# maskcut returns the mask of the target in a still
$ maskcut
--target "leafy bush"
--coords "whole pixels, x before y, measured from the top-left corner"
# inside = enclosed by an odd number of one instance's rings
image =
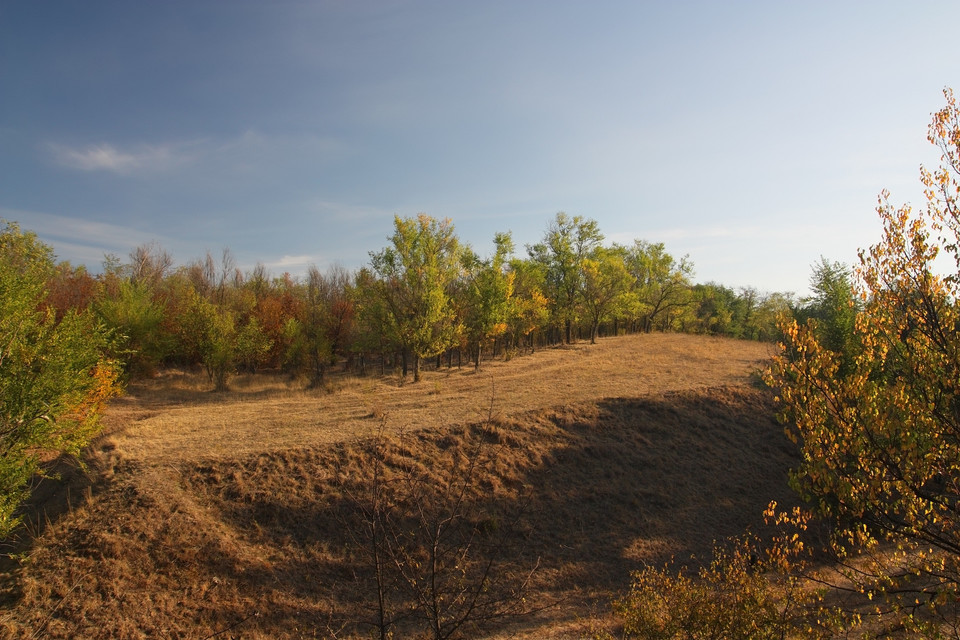
[[[0,234],[0,537],[8,536],[18,522],[17,509],[27,495],[29,481],[39,469],[43,454],[50,452],[79,453],[99,428],[99,417],[105,401],[117,393],[117,365],[103,356],[110,345],[109,334],[89,311],[66,311],[59,320],[54,309],[46,304],[46,283],[54,269],[52,250],[30,233],[23,233],[15,223],[6,223]]]

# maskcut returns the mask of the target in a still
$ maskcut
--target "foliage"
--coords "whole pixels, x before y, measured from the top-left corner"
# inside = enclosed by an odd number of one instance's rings
[[[109,334],[89,311],[69,310],[58,319],[55,309],[45,304],[47,279],[54,270],[52,251],[31,233],[23,233],[15,223],[6,223],[0,235],[0,537],[8,536],[18,521],[15,511],[27,494],[28,482],[38,470],[42,455],[51,452],[77,454],[98,431],[100,414],[106,401],[118,392],[116,365],[104,355],[110,345]]]
[[[478,371],[480,367],[484,343],[507,332],[513,300],[515,274],[505,269],[508,259],[513,250],[513,244],[509,234],[496,234],[495,239],[496,252],[491,259],[482,260],[471,250],[465,249],[462,256],[463,272],[457,297],[460,302],[464,339]]]
[[[778,391],[791,435],[803,446],[803,461],[792,481],[805,496],[815,501],[819,512],[837,521],[836,549],[842,556],[850,548],[870,551],[872,561],[851,561],[850,577],[863,592],[890,598],[888,607],[911,617],[923,610],[937,612],[955,601],[960,588],[960,338],[957,331],[960,326],[960,210],[958,204],[960,165],[960,112],[950,91],[946,91],[947,106],[935,115],[928,138],[943,150],[943,164],[937,172],[921,171],[927,199],[924,211],[890,205],[887,193],[882,194],[877,209],[884,227],[881,242],[860,254],[858,297],[862,306],[853,323],[853,339],[858,349],[847,359],[829,333],[792,321],[785,325],[785,348],[766,377]],[[937,272],[945,253],[952,268],[944,276]],[[889,552],[877,543],[886,541],[893,545]]]
[[[125,362],[127,374],[135,375],[149,375],[154,371],[171,349],[170,338],[164,331],[165,307],[154,299],[148,287],[129,278],[117,282],[113,292],[103,292],[94,304],[95,311],[105,325],[116,332],[118,349],[115,356]]]
[[[256,318],[252,317],[243,323],[233,311],[210,302],[191,289],[187,302],[178,321],[181,342],[186,353],[190,354],[205,367],[216,391],[227,391],[229,378],[240,365],[253,366],[269,352],[272,342],[263,332]]]
[[[543,327],[549,320],[549,302],[543,292],[544,284],[544,275],[540,266],[531,261],[514,258],[510,261],[509,270],[513,277],[513,287],[514,293],[508,316],[508,329],[511,334],[514,347],[518,347],[526,340],[532,348],[533,344],[534,332]]]
[[[666,251],[663,243],[651,243],[637,239],[627,253],[627,266],[634,280],[634,289],[639,299],[639,319],[642,330],[648,332],[654,329],[664,330],[670,328],[670,317],[672,313],[688,304],[690,296],[690,279],[693,274],[693,266],[688,257],[683,257],[679,262]]]
[[[391,334],[407,353],[408,349],[414,355],[414,381],[420,381],[420,359],[441,353],[456,342],[461,329],[450,296],[450,290],[459,272],[460,245],[449,220],[439,221],[421,213],[416,219],[395,217],[395,231],[391,239],[392,245],[371,255],[371,267],[378,278],[373,289],[384,304]]]
[[[562,327],[566,344],[573,342],[572,330],[574,325],[579,319],[578,311],[583,297],[584,275],[583,271],[584,261],[600,246],[603,239],[598,223],[594,220],[559,212],[549,226],[541,242],[527,248],[531,259],[543,268],[545,288],[544,293],[548,299],[552,323],[557,327]]]
[[[778,340],[782,334],[779,327],[779,317],[791,313],[791,297],[782,293],[762,294],[751,288],[743,288],[738,291],[715,283],[693,285],[691,293],[691,315],[683,317],[682,330],[736,338],[766,341]]]
[[[309,373],[311,387],[323,387],[327,371],[347,349],[353,329],[355,309],[351,291],[350,274],[340,267],[333,267],[324,275],[315,266],[311,266],[307,274],[306,293],[301,316],[289,319],[284,329],[284,338],[288,345],[285,362],[290,370],[306,369]]]
[[[634,573],[631,589],[612,604],[623,638],[655,640],[830,638],[853,631],[862,624],[860,614],[843,612],[829,597],[832,591],[822,585],[822,578],[809,567],[810,556],[804,543],[811,521],[810,513],[798,508],[783,513],[773,501],[764,513],[770,530],[764,539],[750,533],[714,546],[712,560],[694,571],[670,561],[661,570],[650,566]],[[612,636],[604,632],[597,635],[598,640],[611,640]]]
[[[848,266],[821,258],[820,262],[814,265],[810,281],[810,287],[813,294],[810,298],[806,299],[796,313],[798,323],[811,322],[820,343],[826,348],[842,356],[841,373],[851,366],[857,349],[854,329],[856,317],[862,307],[855,293],[852,271]]]
[[[583,260],[584,287],[582,296],[585,315],[590,323],[591,343],[595,345],[601,322],[627,316],[639,305],[636,293],[631,290],[631,275],[628,270],[621,251],[616,248],[610,249],[600,247],[590,257]]]

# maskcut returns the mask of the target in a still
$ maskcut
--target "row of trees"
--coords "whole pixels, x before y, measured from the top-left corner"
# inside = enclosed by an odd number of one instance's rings
[[[105,400],[118,392],[122,378],[149,375],[162,366],[204,366],[216,390],[224,390],[235,371],[268,368],[306,377],[313,386],[323,385],[331,367],[349,365],[362,374],[371,366],[396,367],[418,379],[423,361],[446,354],[448,365],[465,353],[477,368],[491,349],[505,353],[628,331],[680,330],[765,339],[773,337],[774,318],[788,298],[712,285],[692,285],[692,263],[669,255],[663,245],[637,241],[629,246],[605,245],[596,221],[559,213],[550,223],[541,242],[527,247],[527,258],[518,257],[509,233],[495,234],[493,254],[484,258],[458,239],[450,222],[425,216],[397,218],[387,247],[371,253],[368,266],[352,273],[336,266],[323,272],[312,266],[304,277],[271,276],[261,264],[245,274],[228,251],[177,267],[170,255],[154,243],[133,249],[126,262],[109,256],[100,275],[55,260],[52,249],[11,221],[0,227],[0,513],[0,538],[11,529],[26,487],[46,451],[79,451],[97,430],[99,412]]]
[[[176,268],[170,255],[154,244],[133,249],[127,262],[108,258],[103,274],[95,276],[65,263],[57,266],[47,281],[46,300],[61,315],[71,310],[91,310],[118,338],[111,355],[125,364],[128,373],[143,376],[164,365],[203,365],[217,389],[225,389],[230,375],[239,369],[275,368],[307,376],[312,385],[323,385],[331,366],[349,364],[362,373],[372,364],[396,366],[418,379],[423,362],[447,354],[448,362],[465,354],[478,368],[489,351],[511,353],[541,346],[627,332],[673,330],[766,340],[777,338],[776,316],[789,308],[792,299],[782,294],[762,295],[752,289],[735,290],[715,284],[692,284],[693,267],[688,258],[675,259],[662,244],[637,240],[631,245],[606,244],[596,221],[559,212],[549,224],[541,242],[527,247],[527,257],[517,257],[510,233],[495,234],[493,255],[482,256],[459,240],[450,221],[428,217],[396,218],[388,246],[370,254],[369,265],[353,273],[336,266],[323,272],[312,266],[304,277],[272,277],[261,264],[246,274],[238,269],[229,251]]]

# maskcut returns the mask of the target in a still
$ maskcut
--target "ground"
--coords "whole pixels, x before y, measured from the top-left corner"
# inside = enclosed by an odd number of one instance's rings
[[[215,637],[270,638],[369,637],[369,609],[362,568],[351,550],[337,482],[346,460],[359,457],[366,439],[379,432],[428,466],[473,433],[482,433],[496,445],[496,469],[484,486],[490,509],[523,495],[524,548],[502,572],[520,575],[535,566],[528,604],[541,612],[488,629],[488,637],[576,637],[588,633],[591,617],[603,621],[610,599],[629,585],[631,570],[671,558],[707,557],[713,542],[762,525],[762,511],[770,500],[792,501],[785,479],[797,453],[775,420],[772,395],[758,384],[757,374],[772,353],[772,345],[701,336],[650,334],[600,340],[486,363],[479,373],[468,367],[426,371],[420,384],[400,384],[396,375],[334,380],[328,390],[303,390],[301,384],[273,374],[235,378],[228,394],[210,394],[202,376],[173,371],[133,386],[108,409],[105,432],[89,453],[87,472],[64,470],[63,481],[41,485],[19,544],[20,561],[7,564],[0,631],[12,637],[198,638]]]

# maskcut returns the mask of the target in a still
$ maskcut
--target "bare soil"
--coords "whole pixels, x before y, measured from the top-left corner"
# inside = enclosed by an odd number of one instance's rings
[[[132,388],[108,410],[105,433],[90,450],[87,472],[61,463],[62,481],[41,483],[17,548],[22,560],[6,564],[0,634],[12,638],[267,638],[370,637],[371,607],[364,566],[355,550],[338,475],[367,473],[367,439],[381,429],[408,459],[428,469],[479,433],[497,447],[476,509],[487,513],[523,502],[523,550],[501,571],[521,575],[536,565],[528,605],[539,613],[486,630],[487,637],[581,637],[607,611],[610,599],[629,585],[631,570],[676,558],[707,557],[714,541],[762,526],[762,511],[770,500],[793,501],[785,480],[797,453],[775,420],[772,396],[758,385],[756,375],[771,354],[771,345],[688,335],[656,334],[607,339],[486,364],[479,373],[468,367],[426,371],[420,384],[400,384],[397,376],[333,380],[333,390],[306,391],[280,376],[241,376],[226,395],[209,393],[203,377],[174,371]]]

